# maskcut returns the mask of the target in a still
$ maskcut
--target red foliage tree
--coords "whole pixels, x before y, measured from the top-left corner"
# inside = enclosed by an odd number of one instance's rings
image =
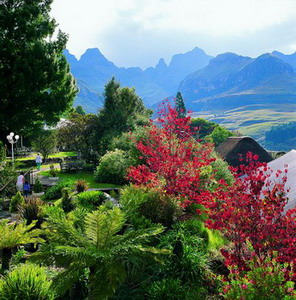
[[[193,139],[190,127],[190,117],[178,118],[177,112],[169,106],[167,110],[159,119],[158,126],[152,123],[146,139],[137,142],[137,148],[141,154],[144,163],[129,169],[128,178],[137,185],[160,188],[179,199],[181,204],[185,207],[193,203],[202,205],[208,210],[209,218],[207,222],[209,227],[221,230],[234,245],[232,251],[223,253],[227,264],[237,264],[241,267],[244,267],[252,252],[248,248],[248,242],[253,247],[255,255],[263,259],[270,253],[278,251],[277,259],[282,262],[296,262],[296,210],[291,210],[284,214],[284,208],[288,200],[285,196],[286,171],[282,172],[278,171],[276,175],[283,179],[277,183],[272,183],[269,179],[271,171],[266,164],[257,161],[258,157],[249,153],[247,157],[248,165],[242,165],[233,172],[237,178],[233,186],[228,186],[224,180],[215,181],[215,170],[211,169],[213,145],[208,143],[202,144]]]
[[[138,185],[145,185],[151,187],[160,187],[168,193],[175,196],[182,201],[182,205],[186,206],[192,203],[202,204],[204,205],[212,198],[211,194],[216,187],[216,183],[214,179],[214,172],[210,171],[210,165],[215,159],[212,157],[213,145],[209,143],[201,144],[193,138],[190,126],[191,120],[190,116],[182,118],[179,118],[176,110],[168,105],[167,112],[163,113],[158,120],[158,125],[152,124],[149,130],[147,138],[137,143],[137,148],[140,152],[144,163],[140,165],[130,168],[128,175],[129,180]]]
[[[278,251],[277,260],[283,262],[296,263],[296,210],[290,210],[284,214],[284,209],[288,200],[285,195],[285,184],[287,177],[287,169],[284,172],[276,171],[276,175],[280,180],[276,183],[269,180],[270,176],[273,171],[264,163],[257,162],[258,157],[249,152],[247,156],[248,165],[242,165],[236,170],[236,182],[232,187],[228,187],[228,193],[220,194],[224,198],[215,198],[209,210],[209,214],[210,218],[207,223],[212,228],[221,230],[229,240],[234,243],[234,249],[230,252],[223,251],[227,264],[237,264],[242,267],[250,257],[251,252],[248,248],[248,241],[251,245],[255,255],[263,259],[273,251]]]

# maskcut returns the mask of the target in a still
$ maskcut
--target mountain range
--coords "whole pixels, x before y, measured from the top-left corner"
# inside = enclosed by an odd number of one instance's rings
[[[86,50],[79,60],[66,49],[64,53],[70,65],[72,74],[76,78],[80,91],[74,105],[82,105],[87,112],[96,112],[98,108],[102,105],[101,96],[105,84],[114,76],[120,81],[122,86],[135,87],[136,91],[142,98],[146,105],[149,106],[159,102],[168,96],[176,94],[180,83],[187,75],[207,65],[212,58],[199,48],[195,48],[191,51],[184,54],[178,54],[173,56],[170,63],[166,64],[164,59],[160,59],[157,65],[143,70],[137,67],[127,68],[122,68],[118,67],[113,63],[106,59],[99,49],[94,48]]]
[[[109,61],[97,48],[86,50],[79,60],[66,49],[64,53],[70,65],[72,74],[76,78],[80,91],[74,105],[82,105],[87,112],[95,112],[102,106],[103,100],[102,94],[105,84],[113,76],[120,81],[122,86],[134,87],[148,107],[155,107],[164,99],[168,97],[174,97],[179,90],[182,94],[187,108],[191,110],[194,114],[223,124],[227,127],[234,130],[238,129],[247,134],[252,135],[258,138],[266,128],[281,122],[296,120],[296,53],[289,55],[276,51],[264,54],[254,58],[238,55],[234,53],[224,53],[212,58],[201,49],[195,48],[187,53],[174,55],[168,64],[161,58],[155,67],[150,67],[144,70],[138,67],[128,68],[117,67],[114,63]]]

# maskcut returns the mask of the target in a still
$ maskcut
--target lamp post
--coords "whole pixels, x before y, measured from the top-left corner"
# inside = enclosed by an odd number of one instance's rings
[[[14,134],[12,131],[8,136],[7,134],[7,139],[10,144],[11,142],[12,150],[12,163],[14,163],[14,144],[17,143],[18,139],[19,139],[19,135],[14,135]],[[14,139],[15,137],[15,141]]]

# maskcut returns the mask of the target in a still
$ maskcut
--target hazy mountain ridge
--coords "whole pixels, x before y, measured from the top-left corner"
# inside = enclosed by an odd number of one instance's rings
[[[191,51],[184,54],[180,54],[174,55],[169,65],[167,65],[162,58],[155,68],[150,68],[143,70],[137,67],[125,68],[120,68],[106,58],[98,49],[95,48],[86,50],[79,60],[66,49],[64,53],[71,67],[71,71],[78,83],[80,90],[79,94],[75,101],[75,105],[81,105],[85,107],[86,111],[91,112],[96,112],[101,105],[99,101],[95,104],[93,100],[95,96],[101,94],[107,81],[113,76],[120,81],[123,86],[135,87],[136,91],[142,98],[147,106],[150,106],[177,92],[180,81],[187,75],[193,71],[206,65],[212,57],[208,56],[203,50],[196,48]]]
[[[264,54],[254,59],[240,56],[230,53],[219,55],[210,61],[208,65],[202,69],[186,77],[180,84],[179,89],[190,106],[194,111],[202,109],[205,104],[208,111],[212,106],[215,111],[218,99],[225,102],[225,107],[229,108],[229,103],[235,95],[237,100],[232,103],[232,108],[248,104],[248,96],[252,101],[262,95],[270,95],[274,102],[277,95],[282,100],[282,95],[287,95],[296,96],[296,74],[293,67],[276,56],[272,54]],[[260,103],[260,99],[256,100],[260,104],[264,104],[265,99],[262,98],[263,103]],[[223,110],[223,103],[220,104],[221,108]],[[239,101],[240,96],[243,102]]]
[[[224,125],[228,128],[235,130],[239,129],[243,133],[260,138],[266,129],[282,122],[295,121],[296,117],[296,54],[286,55],[276,51],[261,55],[256,58],[241,56],[234,53],[225,53],[212,58],[200,49],[196,48],[186,53],[174,55],[168,65],[162,58],[156,66],[143,70],[139,68],[120,68],[110,61],[97,49],[88,49],[79,60],[67,51],[65,53],[73,74],[76,78],[81,91],[75,101],[75,105],[82,105],[86,111],[95,113],[103,104],[102,92],[106,83],[114,75],[124,86],[135,87],[137,92],[143,99],[146,105],[155,108],[166,98],[173,99],[177,91],[181,91],[187,108],[193,111],[195,116],[200,116]]]

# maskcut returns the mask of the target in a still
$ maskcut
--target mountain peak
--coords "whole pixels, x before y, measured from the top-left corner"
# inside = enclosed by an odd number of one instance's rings
[[[162,69],[167,68],[167,64],[166,64],[164,59],[162,58],[160,58],[158,63],[157,64],[155,68],[158,69]]]
[[[63,53],[67,60],[70,64],[74,64],[77,63],[78,60],[77,59],[74,55],[70,53],[68,49],[64,49],[63,52]]]
[[[80,63],[90,65],[96,65],[108,67],[115,67],[115,65],[107,59],[105,57],[100,51],[98,48],[90,48],[85,51],[85,52],[81,57],[79,61]]]

